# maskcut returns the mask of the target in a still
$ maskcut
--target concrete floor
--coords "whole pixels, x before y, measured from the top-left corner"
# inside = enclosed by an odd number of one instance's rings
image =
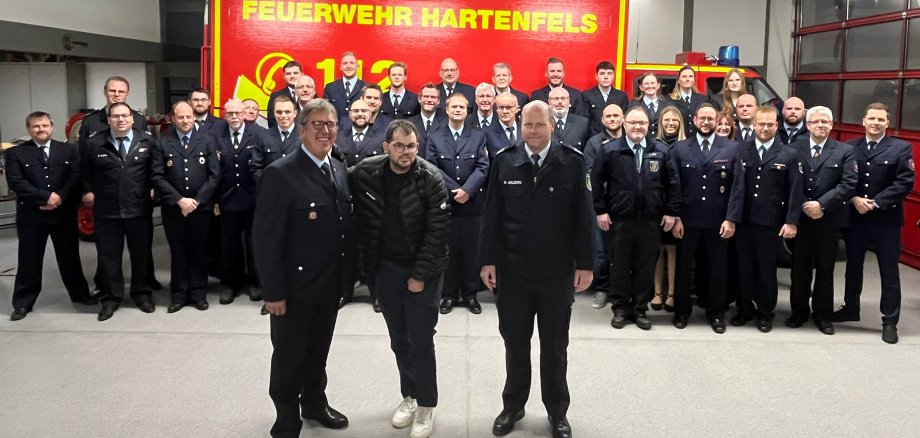
[[[699,315],[682,332],[670,326],[670,314],[651,312],[655,327],[646,333],[632,325],[619,331],[609,327],[610,309],[593,310],[590,295],[578,295],[573,311],[568,373],[572,400],[568,418],[577,437],[706,437],[716,435],[804,437],[914,437],[920,427],[920,381],[915,374],[920,361],[919,272],[902,265],[903,303],[899,345],[883,344],[878,309],[879,283],[874,257],[869,256],[861,323],[837,324],[836,336],[821,335],[810,323],[795,331],[781,325],[788,313],[788,271],[780,270],[781,294],[776,329],[764,335],[750,325],[716,336]],[[157,312],[148,316],[127,304],[105,323],[96,322],[97,308],[70,304],[48,249],[44,290],[32,314],[20,322],[8,322],[16,259],[14,230],[0,231],[0,437],[266,437],[275,415],[267,391],[270,351],[268,318],[258,314],[260,305],[243,298],[228,306],[218,305],[216,293],[210,297],[212,308],[204,313],[191,308],[167,315],[168,294],[156,293]],[[437,340],[440,397],[434,437],[489,437],[493,418],[500,410],[504,363],[493,296],[482,293],[483,314],[474,316],[461,307],[439,320]],[[304,425],[303,437],[405,437],[409,431],[391,428],[388,418],[400,400],[396,369],[383,320],[364,299],[341,310],[328,365],[330,403],[351,418],[348,430],[328,431],[311,422]],[[550,432],[535,380],[526,415],[510,437],[547,437]],[[166,284],[169,258],[161,227],[157,227],[154,248],[158,278]],[[94,246],[84,243],[81,248],[87,279],[96,267]],[[843,264],[837,264],[837,291],[843,287]]]

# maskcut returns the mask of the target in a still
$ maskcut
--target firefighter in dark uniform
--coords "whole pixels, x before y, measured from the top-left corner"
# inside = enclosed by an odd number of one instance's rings
[[[33,112],[26,117],[26,124],[31,140],[9,150],[5,153],[7,178],[11,188],[16,194],[16,227],[19,240],[16,277],[12,297],[13,312],[10,319],[14,321],[23,319],[31,311],[41,289],[43,260],[48,237],[52,240],[61,277],[72,302],[90,305],[97,302],[90,294],[86,280],[83,275],[78,245],[77,212],[79,202],[77,197],[80,156],[76,145],[52,140],[54,128],[49,114],[44,112]]]
[[[102,306],[98,316],[99,322],[111,318],[124,299],[124,280],[122,270],[122,256],[126,239],[131,261],[131,283],[130,294],[141,311],[151,313],[156,310],[151,298],[149,278],[147,272],[152,243],[151,158],[156,145],[154,140],[148,133],[132,128],[133,116],[130,107],[123,102],[112,104],[109,109],[109,119],[110,129],[99,133],[89,139],[85,148],[81,149],[81,175],[83,179],[83,204],[93,207],[96,247],[100,261],[101,295]]]
[[[273,162],[288,155],[297,150],[301,143],[300,138],[300,129],[294,121],[297,114],[293,100],[282,94],[275,99],[273,108],[276,126],[261,132],[257,135],[252,154],[251,171],[256,182],[258,182],[264,169]]]
[[[482,224],[481,245],[481,277],[487,288],[500,290],[496,301],[500,332],[504,340],[506,353],[506,379],[503,392],[503,409],[493,423],[493,435],[506,435],[522,417],[531,386],[531,370],[530,349],[535,315],[539,326],[540,352],[540,371],[543,401],[548,413],[553,437],[570,437],[572,432],[566,416],[570,400],[566,376],[567,362],[568,331],[574,294],[588,288],[593,278],[595,216],[591,205],[590,180],[580,151],[551,140],[554,123],[549,105],[541,100],[527,103],[522,112],[522,141],[507,147],[492,160]]]
[[[81,150],[85,147],[89,139],[104,131],[109,130],[108,117],[109,109],[112,104],[125,101],[129,93],[129,81],[121,76],[114,76],[107,79],[104,86],[104,94],[107,102],[105,107],[87,114],[81,121],[78,142]],[[146,116],[139,112],[132,109],[133,129],[149,134]],[[153,257],[151,253],[148,257],[147,277],[152,289],[161,290],[161,284],[156,280],[153,263]],[[101,280],[100,267],[97,263],[97,271],[94,277],[94,282],[98,289],[102,290],[105,282]]]
[[[222,287],[220,298],[220,304],[230,304],[244,288],[247,282],[257,283],[251,245],[252,222],[256,184],[250,169],[251,158],[256,134],[265,130],[254,124],[246,124],[242,117],[244,109],[243,103],[236,99],[230,99],[224,106],[228,128],[218,140],[218,156],[220,163],[221,175],[215,200],[215,211],[221,219],[220,239],[221,243]],[[257,284],[251,286],[248,292],[250,300],[257,301],[261,298],[261,292]]]
[[[738,313],[730,320],[733,326],[742,326],[756,317],[757,328],[762,332],[770,332],[778,295],[777,272],[777,260],[783,238],[795,238],[803,201],[802,174],[798,172],[798,150],[782,145],[777,135],[776,109],[771,106],[762,106],[757,109],[753,119],[754,133],[751,139],[740,145],[745,177],[745,196],[741,223],[737,226],[735,241],[737,250],[740,284],[737,300]]]
[[[744,192],[744,178],[742,165],[736,142],[714,135],[717,112],[711,104],[705,103],[698,107],[694,120],[697,130],[696,136],[676,143],[671,150],[670,161],[678,169],[681,191],[680,219],[674,229],[673,234],[682,240],[678,248],[676,278],[674,326],[680,329],[686,328],[692,309],[690,293],[691,273],[699,249],[702,248],[708,270],[708,288],[702,303],[713,331],[720,334],[725,332],[725,313],[727,304],[725,279],[727,275],[728,257],[728,241],[735,233],[735,224],[741,220]]]
[[[465,125],[468,103],[462,94],[456,93],[447,97],[445,109],[449,119],[448,126],[429,135],[427,156],[430,162],[435,163],[441,171],[451,198],[451,224],[448,242],[449,256],[440,306],[440,313],[447,314],[462,300],[466,302],[470,311],[475,314],[481,313],[481,307],[476,295],[481,288],[479,276],[479,251],[480,217],[485,196],[483,189],[488,173],[489,163],[486,138],[482,130]]]
[[[863,283],[863,268],[868,242],[872,241],[878,262],[881,284],[880,310],[882,314],[883,340],[892,344],[898,342],[897,325],[900,314],[901,292],[898,265],[901,243],[901,228],[904,222],[904,198],[911,192],[915,176],[910,144],[886,135],[889,119],[888,107],[880,103],[872,103],[866,109],[863,121],[866,135],[851,141],[858,169],[858,178],[850,209],[850,225],[845,234],[847,254],[845,297],[845,305],[833,315],[833,322],[859,321],[860,299]]]
[[[173,130],[160,140],[153,157],[152,181],[163,203],[161,211],[164,229],[170,249],[171,259],[171,302],[167,312],[174,313],[188,304],[194,304],[198,310],[208,310],[208,304],[206,298],[208,278],[206,254],[208,231],[213,210],[213,200],[218,185],[220,168],[216,150],[216,139],[202,131],[194,132],[194,116],[189,102],[180,101],[172,106]]]
[[[850,213],[848,207],[857,179],[855,158],[852,146],[829,138],[833,123],[832,110],[822,106],[814,106],[806,114],[806,122],[809,132],[809,137],[793,144],[798,149],[800,170],[803,174],[805,201],[802,206],[803,214],[800,218],[793,253],[792,281],[790,295],[792,314],[785,322],[787,327],[798,328],[812,315],[817,328],[824,334],[833,335],[835,331],[831,321],[833,309],[834,285],[834,270],[839,237],[842,229],[847,228]],[[812,288],[812,270],[814,270],[814,284]]]
[[[676,171],[668,168],[667,155],[668,145],[648,137],[649,121],[645,110],[634,106],[628,110],[623,123],[625,135],[608,143],[602,147],[592,168],[592,187],[597,226],[608,234],[608,249],[613,260],[610,293],[614,315],[611,324],[615,329],[623,328],[628,320],[634,321],[640,329],[649,330],[652,324],[646,315],[649,293],[653,288],[655,268],[661,236],[661,226],[669,233],[679,216],[680,200],[680,188]]]

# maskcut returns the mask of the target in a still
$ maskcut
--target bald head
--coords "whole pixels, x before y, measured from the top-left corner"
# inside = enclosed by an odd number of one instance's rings
[[[803,100],[794,96],[787,99],[784,103],[782,113],[785,123],[791,126],[797,126],[802,120],[805,113],[804,104]]]
[[[735,109],[739,122],[745,125],[749,125],[753,123],[754,116],[757,106],[755,97],[750,94],[742,94],[737,101]]]
[[[245,107],[242,101],[238,99],[229,99],[224,105],[224,118],[232,130],[237,131],[244,123]]]

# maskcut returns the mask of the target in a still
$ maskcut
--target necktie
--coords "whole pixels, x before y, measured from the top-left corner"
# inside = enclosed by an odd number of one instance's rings
[[[182,137],[182,144],[184,148],[185,149],[187,150],[189,146],[189,139],[188,135],[186,135]]]
[[[791,142],[791,140],[795,135],[797,131],[797,129],[795,128],[789,128],[787,131],[788,135],[787,137]]]
[[[536,179],[536,176],[540,168],[540,162],[539,164],[540,156],[540,155],[535,153],[531,155],[533,172]]]
[[[818,159],[820,157],[821,153],[821,146],[817,145],[816,144],[813,148],[814,154],[813,152],[813,157],[814,159]]]
[[[321,169],[323,172],[329,179],[333,186],[335,186],[335,180],[330,167],[328,163],[324,162],[321,166]]]
[[[761,161],[766,151],[766,150],[765,146],[761,145],[758,150],[759,150],[759,154]]]
[[[704,139],[702,143],[702,150],[704,154],[708,154],[710,150],[710,143],[708,139]]]
[[[556,123],[556,129],[559,130],[563,130],[564,128],[564,124],[562,120],[560,118]]]
[[[425,123],[425,129],[426,133],[430,128],[431,126],[431,121],[429,118]]]
[[[654,102],[650,102],[647,106],[651,114],[655,114],[656,112],[656,108]]]
[[[282,131],[281,132],[281,139],[282,143],[285,142],[289,135],[289,131],[284,130]]]
[[[394,98],[393,107],[396,108],[399,106],[400,95],[395,95]]]
[[[454,87],[452,86],[448,86],[447,85],[446,90],[448,96],[452,94],[453,94]]]
[[[511,143],[514,143],[515,141],[515,128],[513,127],[508,127],[506,129],[508,133],[508,137]]]
[[[481,122],[481,127],[484,128],[489,126],[489,122],[488,119],[483,119]]]
[[[350,81],[347,81],[347,79],[344,83],[346,98],[349,94],[350,96],[351,89],[350,85]]]
[[[291,95],[292,100],[297,101],[296,89],[292,88],[289,87],[289,91]]]
[[[460,136],[460,133],[455,131],[453,137],[455,141],[458,141]]]
[[[42,153],[42,158],[43,162],[46,162],[48,159],[48,146],[39,146],[40,149]]]
[[[194,123],[195,129],[195,131],[198,131],[200,128],[202,124],[202,122],[196,119]]]
[[[635,146],[634,144],[634,152],[636,164],[636,167],[637,171],[641,171],[641,166],[643,153],[643,149],[641,145],[640,144],[636,144]]]
[[[354,137],[354,141],[356,144],[361,142],[362,140],[363,142],[364,135],[365,134],[361,132],[357,132]]]
[[[238,131],[234,131],[233,134],[233,143],[234,148],[238,148],[239,146],[239,133]]]
[[[869,143],[868,141],[868,149],[870,152],[875,148],[878,143],[879,142],[874,141],[870,141]]]
[[[686,103],[688,103],[689,105],[691,98],[690,100],[690,96],[686,96],[685,99]]]
[[[748,140],[751,133],[751,129],[746,127],[747,128],[743,128],[742,133],[742,140],[746,141]]]

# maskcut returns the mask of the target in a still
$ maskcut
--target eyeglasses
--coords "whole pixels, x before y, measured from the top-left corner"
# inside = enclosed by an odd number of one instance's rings
[[[399,143],[393,143],[389,145],[396,151],[401,152],[414,151],[418,149],[419,145],[418,143],[405,144]]]
[[[310,121],[301,125],[306,126],[307,124],[311,125],[314,129],[318,131],[323,129],[323,127],[331,131],[337,129],[337,122],[333,121],[325,121],[327,122],[319,121]]]
[[[127,119],[133,116],[131,115],[133,114],[111,114],[110,113],[109,118],[117,120],[122,119]]]
[[[626,120],[628,121],[624,121],[624,123],[633,126],[637,126],[641,127],[649,125],[649,121],[630,121]]]

